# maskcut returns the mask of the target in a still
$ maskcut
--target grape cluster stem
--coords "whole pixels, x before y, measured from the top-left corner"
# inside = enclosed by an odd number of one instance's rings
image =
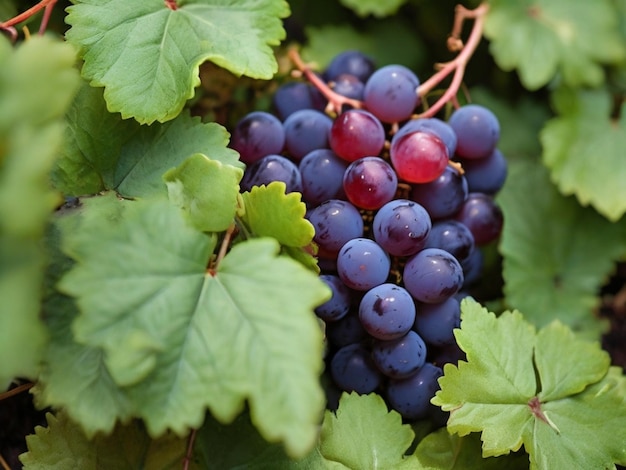
[[[460,4],[456,6],[454,23],[452,31],[447,41],[448,49],[459,54],[451,61],[437,65],[438,71],[426,81],[417,88],[417,93],[422,99],[445,78],[454,71],[453,79],[447,89],[439,99],[423,113],[415,117],[432,117],[448,102],[453,101],[458,106],[455,98],[462,83],[466,66],[482,38],[485,18],[489,8],[488,3],[483,3],[471,11]],[[473,19],[474,23],[466,44],[461,40],[462,24],[469,19]]]
[[[42,35],[45,33],[53,8],[57,1],[58,0],[41,0],[40,2],[27,10],[10,19],[0,23],[0,29],[8,34],[13,41],[17,40],[17,31],[15,28],[16,25],[27,20],[40,11],[40,10],[45,9],[38,33]]]
[[[471,11],[460,4],[456,6],[453,28],[448,38],[447,43],[449,50],[460,53],[452,60],[445,63],[435,64],[438,71],[416,89],[418,95],[425,104],[424,98],[429,93],[449,75],[454,72],[451,83],[437,101],[422,113],[412,116],[416,118],[434,117],[446,103],[451,102],[458,108],[456,96],[461,86],[466,66],[482,38],[485,18],[489,8],[488,3],[483,3]],[[295,48],[291,48],[288,52],[288,56],[296,68],[298,73],[305,76],[307,80],[319,90],[328,101],[328,106],[326,111],[330,114],[340,114],[345,105],[365,109],[364,103],[360,100],[350,99],[335,92],[312,70],[311,66],[305,63]],[[473,19],[474,23],[466,44],[462,41],[461,36],[463,24],[467,19]]]

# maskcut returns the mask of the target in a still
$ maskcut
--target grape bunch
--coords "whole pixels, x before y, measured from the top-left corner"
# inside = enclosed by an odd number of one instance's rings
[[[490,109],[471,103],[456,108],[446,120],[435,117],[419,117],[414,114],[422,103],[416,91],[420,81],[411,70],[398,64],[377,68],[369,57],[355,50],[338,54],[319,77],[332,92],[361,105],[343,107],[338,114],[326,112],[329,102],[319,88],[306,81],[292,81],[280,86],[273,97],[273,112],[254,111],[241,118],[232,133],[231,145],[247,165],[241,185],[243,191],[275,181],[285,182],[287,192],[300,192],[307,207],[306,216],[315,229],[320,276],[332,291],[332,298],[314,311],[325,324],[327,344],[327,366],[335,391],[377,392],[408,421],[432,418],[435,411],[430,401],[436,392],[444,363],[458,361],[462,356],[452,331],[460,325],[460,300],[467,288],[480,279],[483,261],[480,247],[495,241],[500,235],[504,218],[493,197],[503,185],[507,172],[506,160],[497,147],[500,131],[499,122]]]

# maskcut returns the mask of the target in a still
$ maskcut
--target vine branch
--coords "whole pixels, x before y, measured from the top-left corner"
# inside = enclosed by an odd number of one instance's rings
[[[7,391],[2,393],[0,393],[0,401],[4,400],[18,394],[28,390],[34,386],[34,383],[25,383]]]
[[[39,30],[39,34],[43,35],[47,27],[53,8],[57,1],[58,0],[41,0],[41,1],[27,10],[10,19],[0,23],[0,30],[5,30],[14,41],[17,37],[17,32],[14,26],[22,22],[27,20],[43,9],[45,9],[43,18]]]
[[[329,110],[333,111],[337,114],[340,114],[344,105],[348,105],[354,108],[362,108],[363,104],[361,101],[343,96],[335,92],[319,77],[318,77],[308,65],[304,63],[298,52],[294,47],[288,51],[288,55],[291,61],[310,83],[314,85],[325,97],[329,103]]]
[[[470,10],[461,5],[456,5],[454,23],[452,31],[448,39],[448,47],[452,52],[460,52],[452,61],[439,65],[439,70],[432,76],[418,87],[417,93],[422,99],[447,76],[454,71],[453,77],[449,86],[440,98],[422,114],[416,117],[432,117],[448,102],[456,100],[456,95],[461,85],[466,66],[478,45],[483,34],[485,16],[489,9],[488,3],[483,3],[474,10]],[[474,23],[466,44],[461,40],[462,24],[469,19],[473,19]]]

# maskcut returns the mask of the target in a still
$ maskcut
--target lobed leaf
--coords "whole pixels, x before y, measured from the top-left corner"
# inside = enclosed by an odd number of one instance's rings
[[[72,48],[58,40],[47,37],[35,37],[13,49],[7,38],[1,37],[0,42],[0,108],[2,112],[0,116],[0,296],[3,300],[0,314],[0,390],[4,390],[12,378],[19,376],[36,378],[48,335],[40,318],[40,305],[46,256],[41,243],[50,214],[61,201],[60,195],[50,188],[48,175],[58,155],[63,135],[63,114],[71,101],[78,84],[78,75],[74,68],[75,54]]]
[[[481,432],[483,456],[498,456],[517,450],[523,445],[530,457],[531,469],[548,468],[572,468],[599,469],[614,468],[614,463],[624,461],[626,454],[623,425],[626,419],[624,388],[626,377],[616,368],[610,368],[606,353],[602,352],[598,343],[583,342],[557,321],[537,332],[517,313],[504,312],[499,318],[479,307],[473,300],[465,299],[462,303],[462,320],[458,338],[474,338],[471,342],[458,342],[467,355],[467,362],[461,360],[457,366],[447,364],[439,381],[441,388],[431,402],[451,412],[447,429],[462,436],[474,432]],[[511,400],[510,387],[499,381],[484,380],[502,375],[517,378],[520,374],[527,375],[527,383],[536,382],[535,395],[529,399],[521,395],[518,400]],[[480,344],[508,346],[509,350],[503,358],[493,357],[494,346],[486,348]],[[520,360],[510,361],[509,356],[519,356]]]
[[[566,195],[575,195],[582,206],[591,205],[600,213],[613,222],[619,220],[626,212],[626,189],[623,182],[626,178],[626,168],[623,164],[624,147],[626,149],[626,105],[622,104],[620,117],[612,117],[612,98],[608,90],[574,91],[566,89],[561,89],[554,94],[555,106],[559,115],[548,122],[540,134],[543,149],[543,161],[550,170],[552,180],[558,185],[560,192]]]
[[[545,168],[536,162],[510,162],[508,180],[498,197],[506,222],[504,226],[500,246],[503,262],[504,291],[508,305],[525,312],[526,318],[540,327],[556,319],[591,337],[598,338],[605,326],[592,312],[599,302],[597,295],[598,290],[614,267],[614,261],[622,255],[625,249],[626,227],[625,223],[610,223],[591,209],[583,208],[573,199],[563,197],[550,182]]]
[[[230,422],[240,413],[246,399],[250,404],[252,420],[264,437],[271,441],[284,441],[289,455],[302,456],[310,450],[317,436],[317,426],[324,400],[319,381],[322,364],[322,337],[312,310],[328,297],[328,290],[315,275],[288,258],[278,257],[278,243],[271,239],[256,239],[236,244],[216,268],[206,269],[215,241],[187,225],[180,211],[165,201],[145,200],[127,208],[120,222],[107,228],[96,222],[93,228],[85,227],[75,239],[76,266],[60,281],[60,289],[75,297],[81,312],[73,324],[78,342],[104,350],[107,370],[132,403],[133,416],[143,417],[151,435],[160,435],[169,428],[180,434],[201,425],[206,407],[222,422]],[[97,228],[98,242],[89,244]]]
[[[281,20],[289,14],[289,6],[284,0],[200,0],[178,1],[177,9],[171,9],[161,0],[130,2],[126,0],[74,0],[74,5],[68,8],[67,22],[71,27],[66,35],[67,40],[78,48],[84,61],[83,75],[92,85],[105,87],[104,96],[111,111],[121,113],[123,118],[133,117],[140,123],[164,122],[177,116],[182,110],[187,100],[193,97],[195,88],[199,82],[199,65],[208,60],[238,75],[247,75],[253,78],[270,79],[278,69],[271,46],[278,45],[285,35]]]
[[[233,223],[239,200],[239,183],[243,175],[242,169],[210,159],[202,154],[198,153],[189,157],[180,165],[167,171],[163,177],[167,187],[170,200],[185,211],[195,227],[201,231],[212,232],[219,232],[224,231]]]
[[[611,0],[600,0],[593,2],[571,2],[567,0],[526,0],[514,2],[503,0],[492,0],[485,25],[485,36],[491,41],[490,50],[500,68],[507,70],[517,69],[522,83],[528,89],[533,90],[548,84],[558,73],[566,83],[573,86],[589,85],[598,86],[604,78],[602,64],[619,62],[626,56],[626,47],[618,32],[618,21]]]
[[[120,470],[135,470],[140,467],[158,470],[172,470],[180,468],[186,454],[187,440],[168,435],[153,441],[141,424],[135,421],[125,426],[118,426],[111,435],[98,435],[93,441],[88,439],[77,424],[73,422],[63,413],[56,415],[47,412],[47,427],[37,426],[34,433],[26,437],[28,451],[19,457],[26,470],[32,470],[56,468],[79,468],[83,470],[113,469]],[[200,469],[192,463],[190,469]]]

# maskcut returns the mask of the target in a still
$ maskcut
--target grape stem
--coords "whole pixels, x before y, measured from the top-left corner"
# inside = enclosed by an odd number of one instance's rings
[[[488,3],[483,3],[472,11],[459,4],[456,6],[454,23],[452,31],[447,42],[449,50],[460,53],[451,61],[438,65],[439,70],[432,76],[418,87],[416,91],[421,100],[447,76],[454,71],[453,79],[445,92],[434,104],[421,114],[415,117],[433,117],[446,103],[451,101],[458,107],[456,96],[462,82],[466,66],[479,43],[483,33],[485,17],[489,9]],[[463,22],[468,19],[473,19],[474,23],[467,41],[464,45],[461,36]]]
[[[318,76],[312,70],[309,65],[305,64],[298,52],[295,48],[291,48],[288,52],[288,56],[292,62],[305,77],[312,84],[321,92],[328,101],[328,106],[327,111],[333,112],[337,114],[341,114],[344,105],[348,105],[354,108],[362,108],[363,104],[361,101],[343,96],[335,92]]]
[[[208,271],[211,276],[215,276],[219,265],[225,256],[230,245],[231,240],[233,236],[237,229],[237,225],[233,221],[227,229],[225,233],[216,259],[211,265],[208,270]]]
[[[7,391],[2,393],[0,393],[0,401],[4,400],[18,394],[28,390],[34,386],[34,383],[25,383]]]
[[[183,470],[188,470],[192,457],[193,449],[197,433],[197,432],[194,428],[189,435],[186,454],[184,460],[183,466]]]
[[[178,8],[177,1],[175,0],[164,0],[166,7],[174,11],[176,11]]]
[[[13,27],[17,24],[27,20],[40,11],[40,10],[45,9],[43,17],[40,25],[39,32],[40,36],[44,34],[52,12],[52,10],[57,1],[58,0],[41,0],[40,2],[27,10],[8,20],[0,23],[0,30],[3,30],[9,34],[14,42],[17,38],[17,30]]]

